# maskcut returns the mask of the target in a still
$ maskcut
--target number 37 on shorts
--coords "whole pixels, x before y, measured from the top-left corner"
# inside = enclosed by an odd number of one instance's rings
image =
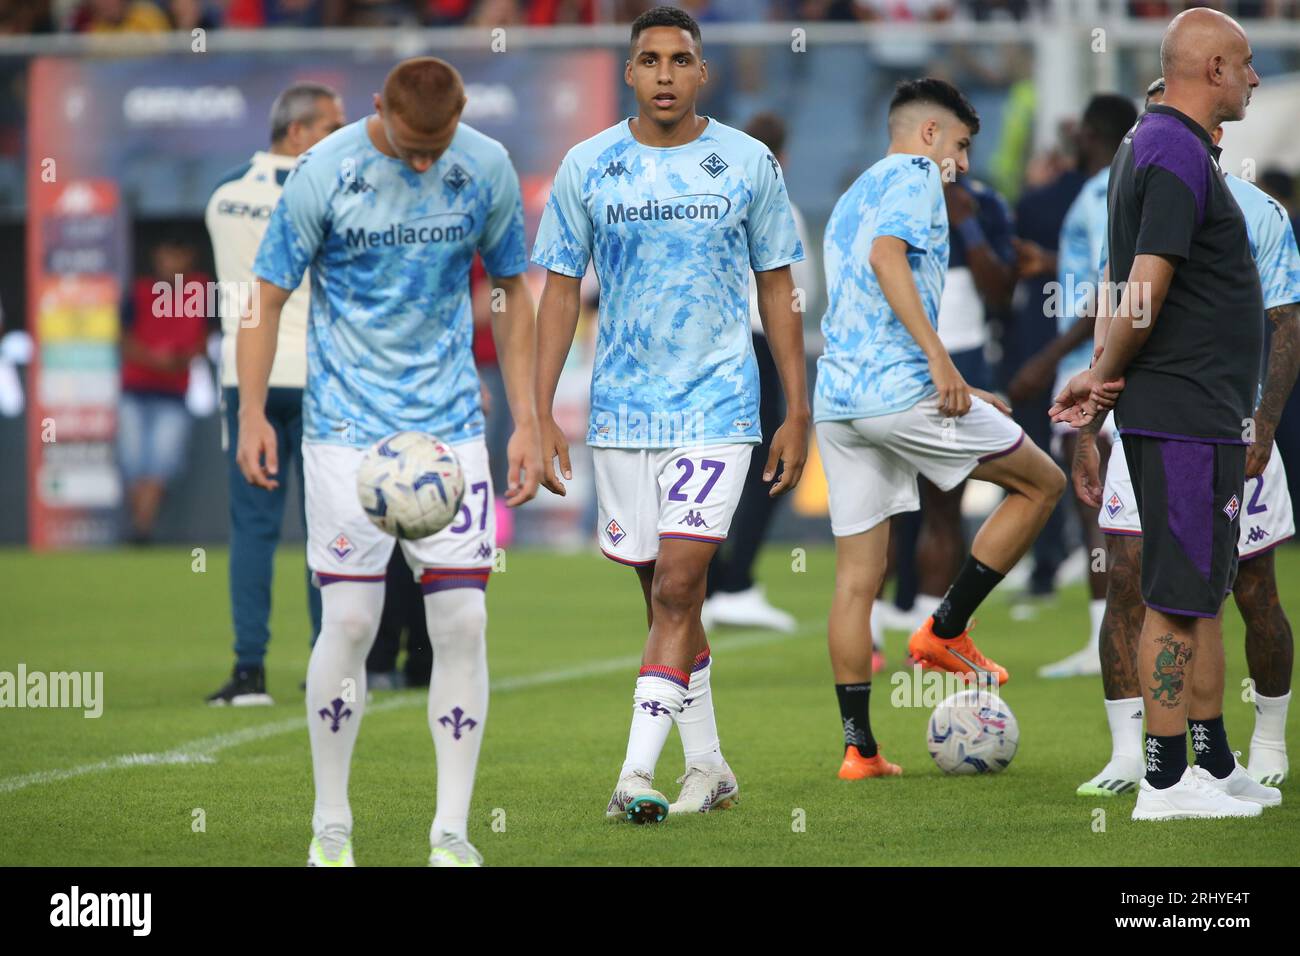
[[[644,565],[656,560],[661,537],[717,542],[725,539],[743,487],[755,445],[739,443],[667,449],[593,448],[593,458],[599,513],[598,534],[600,547],[607,557],[625,564]]]

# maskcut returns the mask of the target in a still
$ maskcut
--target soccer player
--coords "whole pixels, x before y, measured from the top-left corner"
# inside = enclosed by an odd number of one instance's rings
[[[1107,220],[1106,198],[1110,164],[1121,141],[1137,120],[1137,111],[1129,98],[1115,94],[1100,94],[1092,98],[1082,114],[1078,138],[1081,166],[1089,177],[1068,211],[1061,228],[1057,260],[1058,267],[1057,318],[1059,334],[1030,363],[1043,369],[1056,368],[1056,384],[1051,394],[1056,396],[1070,378],[1090,365],[1094,332],[1096,288]],[[1090,568],[1089,637],[1086,647],[1039,670],[1039,677],[1058,678],[1100,673],[1099,647],[1102,623],[1106,608],[1107,576],[1103,570]],[[1098,508],[1075,498],[1087,554],[1103,545],[1097,528]],[[1077,432],[1067,424],[1055,423],[1052,427],[1061,435],[1063,461],[1073,461]],[[1098,438],[1109,449],[1111,436],[1107,433]]]
[[[279,540],[286,499],[285,486],[269,490],[246,483],[234,459],[238,445],[239,404],[236,371],[236,337],[241,321],[251,318],[251,301],[241,302],[232,293],[253,288],[252,265],[272,210],[299,155],[344,125],[343,103],[333,88],[304,82],[285,89],[272,105],[270,149],[254,153],[249,161],[219,182],[206,207],[206,223],[211,239],[220,287],[227,295],[222,304],[222,393],[225,415],[231,533],[229,580],[236,662],[229,681],[206,699],[212,705],[272,704],[266,689],[264,663],[268,641],[274,552]],[[307,319],[310,292],[306,277],[282,307],[276,356],[269,375],[265,414],[276,430],[279,461],[296,470],[299,479],[297,508],[302,511],[302,392],[306,381]],[[320,630],[320,591],[311,584],[309,570],[307,588],[313,639]]]
[[[505,306],[493,319],[516,430],[510,442],[508,505],[520,505],[535,495],[540,465],[533,387],[535,354],[532,303],[524,282],[523,207],[517,177],[503,146],[459,121],[466,97],[458,71],[438,58],[404,60],[389,73],[371,116],[342,128],[305,154],[287,181],[253,266],[261,284],[257,321],[237,335],[241,424],[237,463],[250,483],[266,488],[278,487],[279,441],[266,416],[267,387],[282,306],[309,266],[312,286],[303,438],[309,562],[322,587],[323,624],[309,664],[306,699],[316,792],[309,865],[353,865],[347,775],[366,700],[365,662],[383,610],[385,570],[395,541],[371,524],[357,499],[356,472],[366,446],[400,429],[433,433],[453,445],[465,472],[466,493],[460,519],[432,537],[400,543],[422,583],[428,632],[435,656],[427,712],[437,756],[437,804],[431,832],[431,866],[479,865],[482,858],[467,838],[467,818],[488,703],[484,594],[494,547],[493,504],[471,341],[469,270],[475,251],[481,255]]]
[[[854,779],[899,774],[900,770],[881,756],[867,720],[871,669],[870,613],[885,572],[890,516],[918,508],[918,473],[945,491],[971,477],[999,484],[1009,493],[977,533],[964,564],[936,611],[910,636],[909,652],[923,667],[968,675],[982,682],[1006,682],[1008,672],[979,652],[969,634],[971,614],[1028,548],[1062,493],[1065,475],[1011,420],[1003,402],[965,382],[936,334],[937,317],[950,245],[942,178],[968,170],[968,150],[980,124],[973,107],[957,89],[940,79],[927,78],[900,83],[889,106],[889,153],[860,176],[836,204],[825,231],[824,256],[829,302],[821,327],[827,344],[818,364],[815,403],[818,441],[827,474],[832,529],[837,543],[836,582],[829,624],[829,646],[847,747],[839,776]]]
[[[1291,503],[1281,456],[1272,454],[1273,435],[1300,365],[1300,257],[1290,223],[1281,207],[1256,186],[1228,173],[1227,184],[1244,215],[1252,254],[1262,282],[1266,315],[1272,330],[1271,347],[1266,353],[1266,371],[1253,416],[1257,435],[1247,451],[1245,509],[1237,547],[1239,567],[1232,591],[1246,626],[1246,659],[1254,686],[1256,722],[1246,772],[1262,784],[1277,786],[1288,772],[1285,731],[1293,656],[1292,630],[1278,596],[1272,549],[1295,534]],[[1112,735],[1112,757],[1102,771],[1077,789],[1080,796],[1109,796],[1135,789],[1142,774],[1142,702],[1138,677],[1134,670],[1142,611],[1141,598],[1133,586],[1141,576],[1141,529],[1122,445],[1113,445],[1103,487],[1095,471],[1100,456],[1095,444],[1095,429],[1101,415],[1079,433],[1080,450],[1072,466],[1077,490],[1105,508],[1098,523],[1107,536],[1111,585],[1107,601],[1104,682],[1105,702]],[[1164,81],[1160,78],[1148,90],[1147,107],[1163,99]],[[1221,125],[1210,132],[1216,146],[1223,133]]]
[[[1146,715],[1146,768],[1132,816],[1136,820],[1259,816],[1264,805],[1280,803],[1280,791],[1260,785],[1234,759],[1222,721],[1224,666],[1221,625],[1222,603],[1236,576],[1240,513],[1245,503],[1246,423],[1254,411],[1263,339],[1263,298],[1244,217],[1217,165],[1218,150],[1208,132],[1222,122],[1242,119],[1252,90],[1258,83],[1247,38],[1235,20],[1200,7],[1174,17],[1161,42],[1161,61],[1166,82],[1165,102],[1151,107],[1121,145],[1113,162],[1109,187],[1108,274],[1126,279],[1117,307],[1104,302],[1097,323],[1094,365],[1070,380],[1052,408],[1052,417],[1081,427],[1114,404],[1142,530],[1141,591],[1145,607],[1136,660]],[[1187,766],[1188,718],[1197,754],[1196,767]]]
[[[563,478],[572,478],[567,444],[551,413],[554,392],[579,316],[579,283],[593,257],[601,291],[588,442],[593,448],[601,550],[613,560],[637,568],[650,627],[635,689],[626,758],[605,814],[639,822],[658,822],[671,812],[704,812],[731,806],[740,791],[720,748],[710,689],[711,659],[700,617],[708,565],[729,527],[760,432],[758,376],[749,327],[748,276],[753,269],[761,317],[787,404],[786,419],[773,436],[763,475],[775,496],[796,486],[804,464],[810,415],[806,391],[801,319],[789,266],[803,258],[778,161],[759,141],[695,112],[696,96],[708,77],[698,24],[682,10],[657,6],[634,21],[625,77],[637,100],[639,114],[574,147],[561,164],[539,230],[533,260],[549,270],[538,313],[538,405],[542,428],[543,484],[557,495],[566,493],[552,462],[558,457]],[[656,763],[674,721],[679,726],[688,767],[672,808],[653,784]]]

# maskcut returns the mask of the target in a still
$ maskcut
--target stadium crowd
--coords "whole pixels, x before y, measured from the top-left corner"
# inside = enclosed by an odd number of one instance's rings
[[[248,29],[289,27],[540,26],[567,24],[626,23],[655,4],[649,0],[0,0],[0,34],[67,32],[105,32],[144,33],[213,28]],[[1045,0],[683,0],[682,5],[701,23],[771,21],[861,21],[932,22],[956,19],[980,20],[1025,20],[1051,5]],[[1242,18],[1300,17],[1300,6],[1290,0],[1223,0],[1207,3],[1184,0],[1117,0],[1112,7],[1135,18],[1164,20],[1186,8],[1204,6],[1224,10]]]

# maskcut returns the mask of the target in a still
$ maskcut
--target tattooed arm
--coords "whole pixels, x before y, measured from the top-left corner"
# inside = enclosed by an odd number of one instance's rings
[[[1275,430],[1288,397],[1300,371],[1300,304],[1292,303],[1268,310],[1266,315],[1272,325],[1272,342],[1268,353],[1267,370],[1261,401],[1255,411],[1255,442],[1248,447],[1246,473],[1248,477],[1256,477],[1262,473],[1271,456]]]

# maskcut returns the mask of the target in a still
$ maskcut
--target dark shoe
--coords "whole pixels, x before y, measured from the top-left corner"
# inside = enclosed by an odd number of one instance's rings
[[[215,706],[271,706],[275,701],[266,693],[264,668],[260,666],[252,667],[243,667],[236,665],[228,682],[219,690],[206,698],[208,704]]]

